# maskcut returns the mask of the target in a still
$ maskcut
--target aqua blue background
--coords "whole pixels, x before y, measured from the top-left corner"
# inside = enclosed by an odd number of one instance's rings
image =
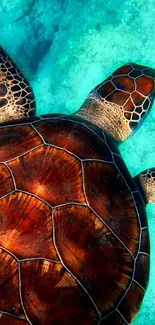
[[[127,62],[133,61],[138,63],[155,67],[155,0],[71,0],[0,0],[0,43],[14,60],[31,83],[35,93],[38,113],[59,112],[70,113],[79,108],[89,91],[111,73],[114,69]],[[133,176],[146,168],[155,166],[155,104],[149,116],[137,133],[120,145],[121,152],[130,171]],[[155,324],[155,205],[148,204],[147,211],[151,240],[151,266],[150,283],[140,312],[133,325]]]

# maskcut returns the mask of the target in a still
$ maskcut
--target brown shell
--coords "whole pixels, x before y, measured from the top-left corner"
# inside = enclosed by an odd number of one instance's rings
[[[31,325],[46,325],[50,324],[59,325],[110,325],[129,324],[138,310],[147,286],[149,269],[149,238],[144,203],[113,141],[99,129],[76,117],[58,116],[51,115],[42,117],[30,118],[22,122],[17,122],[0,127],[0,268],[0,324]]]

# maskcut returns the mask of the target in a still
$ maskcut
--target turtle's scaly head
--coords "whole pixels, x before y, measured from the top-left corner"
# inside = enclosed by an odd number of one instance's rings
[[[32,89],[30,85],[19,70],[14,63],[2,48],[0,46],[0,123],[10,121],[8,120],[22,119],[20,118],[28,117],[35,114],[35,100],[34,95]]]
[[[153,102],[155,94],[155,70],[150,68],[133,63],[125,65],[118,69],[107,79],[92,90],[82,106],[75,114],[89,121],[103,129],[118,141],[123,141],[138,127],[147,115]]]

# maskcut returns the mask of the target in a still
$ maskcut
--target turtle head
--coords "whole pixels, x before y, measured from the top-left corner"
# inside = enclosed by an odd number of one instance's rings
[[[0,123],[6,122],[10,120],[14,120],[23,118],[28,117],[35,114],[35,108],[36,108],[34,95],[31,87],[28,81],[24,77],[15,64],[2,48],[0,46]]]
[[[147,115],[152,105],[155,95],[155,70],[150,68],[133,63],[127,64],[118,69],[108,78],[92,90],[79,110],[74,114],[91,122],[101,128],[109,134],[115,139],[120,142],[124,140],[135,131]]]

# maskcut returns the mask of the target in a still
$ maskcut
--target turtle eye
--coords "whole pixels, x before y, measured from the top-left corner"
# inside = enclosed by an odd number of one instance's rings
[[[6,96],[8,91],[7,92],[7,88],[6,85],[2,82],[1,78],[3,77],[1,75],[0,77],[0,82],[1,80],[0,87],[0,109],[4,108],[8,103],[7,99],[4,97]]]
[[[133,63],[122,66],[114,72],[114,73],[101,84],[96,87],[95,89],[100,96],[110,102],[118,105],[122,108],[125,118],[128,122],[130,129],[134,130],[147,115],[150,109],[154,99],[155,93],[155,70],[150,68]]]

